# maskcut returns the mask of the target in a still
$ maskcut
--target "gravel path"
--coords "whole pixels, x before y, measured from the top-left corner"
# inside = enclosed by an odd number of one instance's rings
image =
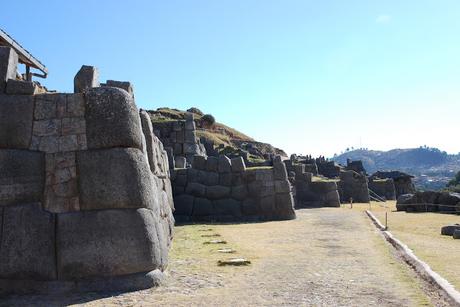
[[[253,262],[249,267],[222,268],[216,266],[216,257],[223,257],[215,252],[215,246],[203,251],[203,239],[186,239],[192,228],[206,226],[186,226],[178,228],[174,249],[184,249],[189,252],[187,258],[177,252],[177,258],[171,259],[169,275],[164,286],[154,289],[121,294],[112,293],[57,296],[11,296],[2,300],[0,305],[58,306],[76,304],[112,306],[116,305],[139,306],[204,306],[280,305],[309,306],[414,306],[429,305],[429,301],[409,269],[399,262],[363,213],[345,209],[305,209],[297,211],[298,219],[292,221],[209,226],[239,252],[238,256],[246,256]]]

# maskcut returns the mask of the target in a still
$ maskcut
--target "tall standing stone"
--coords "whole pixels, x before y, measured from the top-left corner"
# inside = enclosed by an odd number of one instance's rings
[[[8,79],[16,79],[16,75],[18,62],[18,56],[16,52],[12,48],[8,47],[0,47],[0,94],[5,93],[6,89],[6,86]]]
[[[99,72],[97,68],[92,66],[83,65],[79,71],[76,75],[74,79],[74,93],[81,93],[85,91],[90,88],[98,87],[100,86],[99,79]]]

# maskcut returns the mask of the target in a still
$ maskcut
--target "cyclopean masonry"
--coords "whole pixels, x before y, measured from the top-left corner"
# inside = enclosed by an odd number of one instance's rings
[[[0,94],[0,292],[43,292],[79,290],[126,290],[148,288],[158,283],[168,262],[168,252],[173,233],[172,197],[167,156],[161,143],[154,134],[148,116],[143,112],[139,113],[131,94],[122,89],[114,87],[98,87],[97,69],[86,67],[77,75],[74,94],[49,93],[32,95]],[[9,68],[2,70],[1,80],[7,84],[13,82],[9,70],[14,68],[9,63],[14,62],[14,50],[0,46],[1,59],[0,66]]]

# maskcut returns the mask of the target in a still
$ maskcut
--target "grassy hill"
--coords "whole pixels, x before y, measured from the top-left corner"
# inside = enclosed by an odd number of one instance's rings
[[[266,143],[258,142],[245,134],[237,130],[217,121],[215,123],[212,127],[206,127],[201,120],[204,114],[203,112],[196,108],[191,108],[186,111],[162,107],[155,110],[150,110],[148,111],[153,121],[162,121],[181,120],[185,119],[185,114],[189,112],[193,113],[197,129],[197,136],[202,137],[208,140],[212,140],[216,146],[221,146],[221,151],[224,153],[229,153],[241,150],[246,150],[250,149],[251,154],[250,158],[254,160],[262,160],[266,154],[275,154],[287,156],[284,151],[271,145]]]
[[[451,180],[460,169],[460,154],[456,155],[450,155],[436,148],[422,147],[409,149],[395,149],[388,151],[379,151],[363,149],[359,149],[346,152],[333,158],[334,161],[345,165],[347,158],[354,160],[362,160],[365,167],[368,173],[372,173],[378,170],[400,170],[415,176],[415,182],[418,188],[426,190],[431,189],[437,190],[445,187],[449,180]]]

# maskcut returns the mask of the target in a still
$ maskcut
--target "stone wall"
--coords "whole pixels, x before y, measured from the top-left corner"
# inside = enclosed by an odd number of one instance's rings
[[[368,186],[370,190],[376,194],[381,198],[385,200],[396,200],[396,194],[394,182],[392,178],[383,179],[369,178]]]
[[[398,211],[415,212],[437,212],[455,214],[460,214],[460,194],[458,193],[428,191],[418,192],[414,194],[404,194],[399,196],[398,198],[396,207]]]
[[[192,113],[187,113],[186,120],[155,122],[153,124],[154,133],[158,136],[169,154],[170,163],[171,169],[175,166],[179,168],[185,167],[184,163],[191,163],[195,155],[206,156],[206,150],[204,146],[196,135],[196,127]]]
[[[122,89],[113,87],[87,88],[81,94],[0,95],[0,217],[0,292],[71,290],[138,289],[155,285],[168,262],[168,251],[173,234],[172,195],[167,158],[160,141],[155,137],[147,113],[138,111],[132,96]]]
[[[295,176],[292,180],[295,186],[295,196],[296,208],[320,207],[340,207],[340,201],[337,184],[336,180],[331,180],[314,177],[313,173],[306,171],[306,165],[302,164],[293,165],[293,172]]]
[[[196,221],[251,221],[295,219],[291,187],[287,178],[286,168],[279,157],[275,159],[273,167],[255,168],[246,168],[244,161],[241,156],[230,160],[227,156],[222,155],[218,157],[211,157],[195,156],[191,168],[175,169],[172,177],[175,205],[175,216],[177,221],[185,222]]]
[[[340,198],[342,202],[348,202],[353,198],[353,202],[360,203],[369,203],[370,199],[368,185],[368,181],[367,177],[363,174],[356,173],[355,171],[350,170],[346,171],[340,171],[340,180],[338,184]]]

